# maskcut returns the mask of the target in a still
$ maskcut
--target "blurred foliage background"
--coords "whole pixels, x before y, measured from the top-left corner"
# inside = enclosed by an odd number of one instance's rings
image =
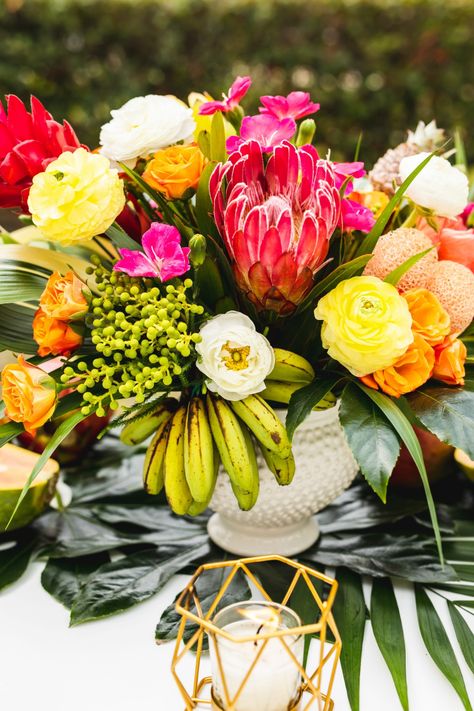
[[[260,93],[284,94],[293,88],[309,91],[322,108],[317,117],[319,145],[331,147],[335,156],[351,159],[360,130],[364,132],[362,155],[371,164],[387,147],[403,140],[407,128],[414,128],[418,119],[430,120],[435,116],[439,125],[452,130],[455,126],[471,129],[474,104],[474,4],[473,0],[202,0],[2,0],[0,11],[0,93],[16,93],[25,99],[34,92],[57,119],[68,117],[84,143],[97,146],[99,126],[108,119],[109,111],[136,95],[147,93],[173,93],[185,99],[189,92],[207,90],[217,98],[237,74],[251,74],[254,80],[246,110],[255,110]],[[471,159],[474,155],[472,139],[466,147]]]

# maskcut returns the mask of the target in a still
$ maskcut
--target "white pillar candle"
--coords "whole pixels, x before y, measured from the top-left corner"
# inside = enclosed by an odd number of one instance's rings
[[[234,699],[253,661],[262,647],[264,640],[242,642],[237,640],[244,638],[267,633],[271,630],[288,630],[301,625],[300,619],[291,609],[271,603],[246,602],[234,604],[222,610],[214,619],[214,623],[234,638],[230,640],[217,635],[210,640],[210,650],[214,696],[224,709],[230,708],[234,711],[288,711],[293,705],[298,695],[301,682],[301,673],[282,643],[282,638],[274,637],[267,640],[266,644],[234,705],[227,707],[224,685],[217,658],[215,645],[217,644],[223,672],[230,702]],[[282,637],[300,664],[303,658],[303,637],[289,634]],[[273,614],[270,619],[269,614],[276,611],[277,615]]]

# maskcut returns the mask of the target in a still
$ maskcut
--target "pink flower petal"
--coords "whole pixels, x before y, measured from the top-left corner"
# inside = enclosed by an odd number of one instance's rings
[[[114,264],[114,270],[124,272],[130,276],[141,277],[160,277],[160,271],[154,263],[147,258],[142,252],[126,249],[118,249],[119,252],[122,258]]]
[[[262,114],[271,115],[278,119],[291,118],[297,120],[316,112],[320,109],[320,104],[312,103],[309,93],[300,91],[290,92],[287,97],[279,96],[263,96],[260,98],[263,108],[258,109]]]

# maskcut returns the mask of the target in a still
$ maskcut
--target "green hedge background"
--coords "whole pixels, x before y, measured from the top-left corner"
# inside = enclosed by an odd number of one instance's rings
[[[333,156],[351,158],[360,130],[364,131],[363,157],[371,163],[387,146],[403,139],[406,128],[415,126],[418,119],[436,118],[446,129],[461,126],[472,132],[474,100],[474,1],[450,0],[222,0],[2,0],[0,12],[0,93],[15,92],[25,99],[32,92],[42,99],[57,118],[68,117],[85,143],[97,145],[99,127],[108,117],[108,111],[135,95],[152,92],[173,93],[185,98],[190,90],[207,90],[217,97],[236,74],[250,73],[254,79],[248,108],[255,109],[260,93],[285,93],[293,88],[309,90],[322,107],[318,117],[319,144],[332,147]],[[473,141],[467,141],[468,154],[474,158]]]

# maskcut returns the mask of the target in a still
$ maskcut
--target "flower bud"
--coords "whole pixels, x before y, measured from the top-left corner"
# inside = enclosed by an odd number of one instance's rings
[[[299,147],[304,145],[311,144],[316,130],[316,125],[314,119],[305,119],[300,124],[298,132],[296,141],[296,145]]]

